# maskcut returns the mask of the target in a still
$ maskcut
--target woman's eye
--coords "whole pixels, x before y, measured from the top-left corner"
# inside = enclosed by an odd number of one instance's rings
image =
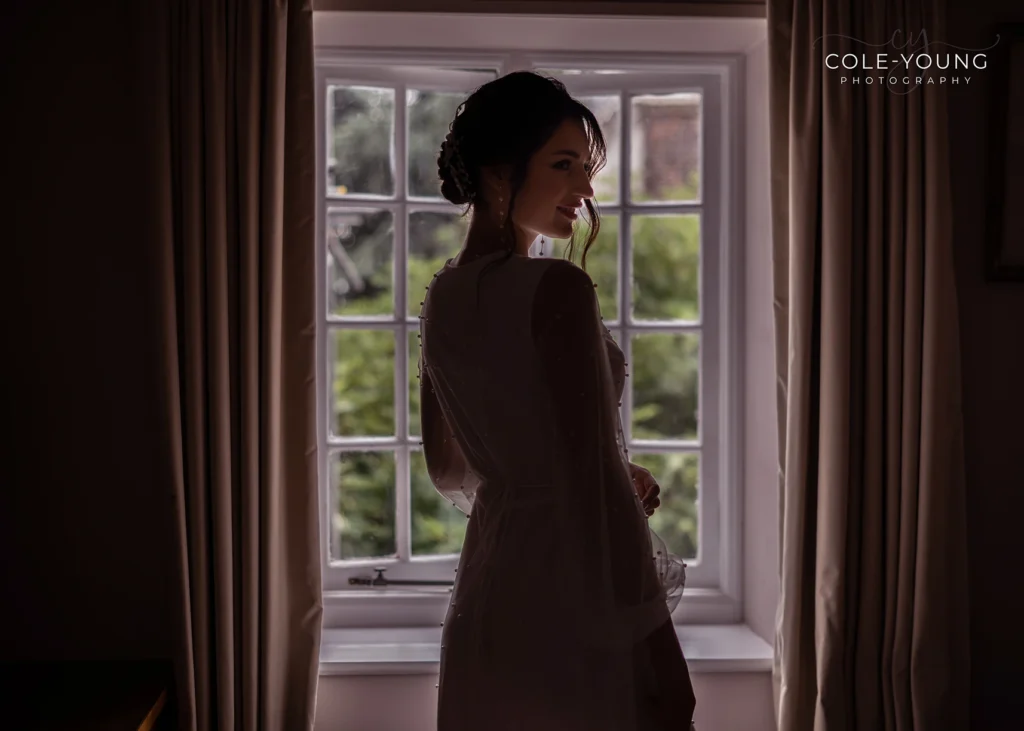
[[[571,160],[566,159],[561,161],[557,162],[554,167],[561,170],[566,170],[570,168],[572,164]],[[594,171],[594,165],[590,163],[587,163],[583,165],[585,172],[589,175]]]

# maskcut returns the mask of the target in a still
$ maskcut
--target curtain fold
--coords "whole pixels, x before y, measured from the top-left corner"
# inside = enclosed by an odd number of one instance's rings
[[[781,553],[774,675],[777,725],[780,731],[967,729],[968,725],[969,671],[965,497],[958,318],[953,267],[946,87],[938,84],[909,88],[839,82],[840,73],[824,68],[825,55],[908,51],[887,45],[894,32],[944,41],[944,8],[939,0],[768,1],[771,194],[779,426]],[[947,51],[936,44],[916,51]]]
[[[314,77],[311,4],[307,1],[193,0],[166,4],[161,14],[162,37],[165,86],[161,103],[166,112],[164,217],[170,228],[164,239],[162,303],[165,350],[165,400],[176,442],[175,489],[183,623],[178,661],[178,692],[184,729],[310,729],[313,725],[322,610],[316,449]]]

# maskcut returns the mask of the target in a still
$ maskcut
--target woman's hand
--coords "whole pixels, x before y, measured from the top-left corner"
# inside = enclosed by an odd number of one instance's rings
[[[646,514],[649,518],[660,505],[660,486],[648,469],[630,462],[629,467],[635,490],[643,505]]]

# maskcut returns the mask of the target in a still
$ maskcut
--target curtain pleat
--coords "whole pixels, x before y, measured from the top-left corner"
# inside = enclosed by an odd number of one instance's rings
[[[168,150],[166,207],[173,228],[166,240],[163,298],[167,372],[165,395],[178,445],[177,481],[179,581],[184,599],[178,682],[185,727],[199,729],[312,729],[319,662],[321,595],[315,414],[315,236],[314,91],[311,8],[309,2],[195,2],[172,3],[164,16],[166,56],[166,95]]]
[[[965,500],[958,321],[952,259],[946,88],[938,84],[912,88],[846,83],[824,67],[825,54],[908,50],[885,46],[898,28],[909,38],[924,28],[931,39],[943,39],[944,10],[939,1],[768,0],[771,192],[778,390],[781,566],[774,677],[779,731],[968,729],[969,670]]]

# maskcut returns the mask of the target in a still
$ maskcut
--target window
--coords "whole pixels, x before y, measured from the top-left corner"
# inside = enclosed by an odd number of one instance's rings
[[[436,172],[437,152],[458,104],[476,87],[511,70],[528,67],[558,78],[599,118],[608,144],[608,163],[594,181],[603,226],[587,257],[587,270],[597,283],[603,318],[625,353],[630,375],[621,406],[630,459],[649,468],[662,485],[662,505],[650,521],[672,550],[689,560],[687,594],[677,611],[677,621],[726,622],[739,620],[737,475],[731,470],[738,460],[738,309],[730,304],[739,261],[732,237],[735,119],[729,108],[736,81],[730,64],[640,63],[628,56],[432,54],[426,57],[323,52],[318,55],[319,274],[320,458],[326,627],[425,625],[442,620],[467,520],[435,491],[427,475],[420,442],[417,369],[420,295],[443,262],[459,250],[469,219],[439,196]],[[380,566],[388,579],[425,582],[380,588],[352,582],[375,576]],[[557,240],[544,256],[563,256],[565,242]]]

